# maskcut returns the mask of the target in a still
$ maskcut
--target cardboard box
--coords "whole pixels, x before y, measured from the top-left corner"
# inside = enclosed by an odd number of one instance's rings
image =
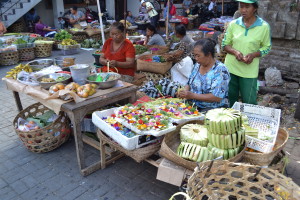
[[[185,178],[187,176],[192,174],[192,171],[189,170],[183,167],[179,166],[171,161],[164,158],[163,158],[159,165],[158,170],[157,176],[156,178],[161,181],[174,185],[179,186],[181,186],[182,182]]]
[[[96,133],[96,127],[92,121],[92,119],[88,118],[84,118],[81,123],[81,128],[82,132],[87,132]]]

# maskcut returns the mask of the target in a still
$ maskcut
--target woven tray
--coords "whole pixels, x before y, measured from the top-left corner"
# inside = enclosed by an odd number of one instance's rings
[[[57,148],[63,144],[68,139],[71,132],[70,122],[68,118],[65,114],[61,112],[58,117],[54,122],[49,125],[37,130],[33,130],[26,132],[21,131],[17,129],[18,125],[18,119],[21,118],[25,119],[31,117],[37,116],[43,114],[50,110],[40,103],[36,103],[26,108],[19,113],[15,118],[13,122],[14,127],[16,132],[21,140],[28,150],[37,153],[43,153],[51,151]]]
[[[26,48],[18,49],[19,55],[19,60],[22,61],[29,61],[35,59],[35,47],[28,47],[30,48]]]
[[[13,51],[11,52],[4,52],[0,53],[0,65],[13,65],[18,64],[19,60],[19,56],[18,51]]]
[[[52,53],[53,44],[35,44],[35,56],[38,57],[49,57],[53,54]]]
[[[155,62],[149,62],[144,60],[151,59],[153,58],[151,57],[155,55],[142,55],[144,56],[140,56],[137,60],[137,71],[142,71],[155,73],[160,74],[164,74],[168,72],[172,66],[172,63],[170,62],[159,63]]]
[[[176,152],[178,147],[180,143],[180,134],[179,134],[181,127],[187,124],[199,124],[203,125],[203,121],[195,120],[196,121],[191,121],[178,126],[177,126],[176,130],[166,135],[165,136],[161,146],[161,148],[159,152],[160,155],[177,164],[191,170],[194,170],[198,163],[191,161],[181,158]],[[238,155],[228,160],[232,162],[237,162],[241,160],[245,151],[245,149],[244,148]]]
[[[200,200],[204,199],[209,200],[215,200],[220,199],[224,200],[239,199],[237,200],[246,199],[264,200],[267,199],[286,199],[293,200],[300,199],[300,188],[290,178],[286,177],[278,172],[271,169],[248,165],[231,163],[232,162],[219,160],[212,162],[210,161],[202,163],[195,170],[191,177],[189,178],[187,186],[187,192],[190,198],[194,200]],[[290,194],[289,197],[283,197],[285,191]]]
[[[114,149],[118,150],[122,152],[128,156],[134,159],[138,163],[144,160],[149,157],[155,153],[159,150],[161,145],[161,141],[157,143],[153,144],[151,144],[147,146],[133,150],[127,150],[122,147],[111,139],[98,129],[97,132],[97,136],[103,141],[108,144]]]
[[[171,74],[169,70],[167,73],[163,74],[159,74],[148,72],[142,72],[140,73],[146,76],[146,80],[149,81],[151,80],[155,82],[153,83],[158,83],[158,81],[164,78],[172,79],[171,78]]]
[[[267,166],[271,163],[274,158],[285,146],[288,140],[289,135],[287,131],[281,128],[280,128],[277,135],[276,144],[275,148],[272,152],[268,153],[263,153],[251,152],[245,151],[244,158],[245,161],[250,163],[250,164],[263,166]]]

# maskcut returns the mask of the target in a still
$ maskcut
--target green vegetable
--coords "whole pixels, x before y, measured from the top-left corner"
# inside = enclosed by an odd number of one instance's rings
[[[134,46],[135,48],[136,55],[142,54],[146,52],[147,50],[148,52],[148,48],[142,45],[136,45]]]
[[[54,39],[60,41],[62,41],[64,39],[71,39],[72,37],[72,35],[65,30],[61,30],[61,31],[55,34]]]

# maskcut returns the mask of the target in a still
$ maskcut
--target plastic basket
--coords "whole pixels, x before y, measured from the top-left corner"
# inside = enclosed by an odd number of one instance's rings
[[[61,54],[64,55],[71,55],[79,53],[79,48],[75,49],[69,49],[67,50],[61,49]]]
[[[249,125],[259,131],[259,135],[263,133],[267,133],[268,135],[272,137],[272,139],[265,141],[250,136],[246,136],[246,143],[247,147],[251,148],[264,153],[268,153],[272,151],[275,143],[276,141],[278,131],[280,123],[281,110],[262,106],[254,105],[237,102],[233,105],[232,109],[238,110],[247,116],[249,120]]]
[[[102,121],[102,117],[107,117],[115,113],[116,108],[112,108],[107,110],[94,112],[92,116],[92,120],[95,125],[96,126],[110,137],[126,150],[133,150],[137,148],[139,148],[150,143],[152,143],[157,142],[157,138],[148,136],[141,135],[137,135],[130,138],[127,137],[123,135],[118,131],[110,125],[103,120]]]

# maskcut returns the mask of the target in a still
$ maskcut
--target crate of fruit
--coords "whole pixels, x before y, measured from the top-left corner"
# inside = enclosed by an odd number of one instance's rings
[[[64,50],[79,49],[81,48],[81,45],[79,44],[70,45],[66,45],[58,44],[58,49]]]
[[[281,110],[268,107],[261,106],[236,102],[232,108],[241,112],[248,118],[248,123],[247,121],[245,127],[246,133],[246,143],[247,147],[251,148],[264,153],[268,153],[272,151],[275,144],[280,123]],[[248,130],[249,134],[247,134]]]
[[[157,142],[160,139],[157,137],[146,135],[139,135],[127,128],[122,125],[115,120],[114,114],[117,108],[112,108],[106,110],[94,112],[92,116],[92,121],[97,127],[125,149],[128,150],[133,150],[141,147],[151,143]]]

